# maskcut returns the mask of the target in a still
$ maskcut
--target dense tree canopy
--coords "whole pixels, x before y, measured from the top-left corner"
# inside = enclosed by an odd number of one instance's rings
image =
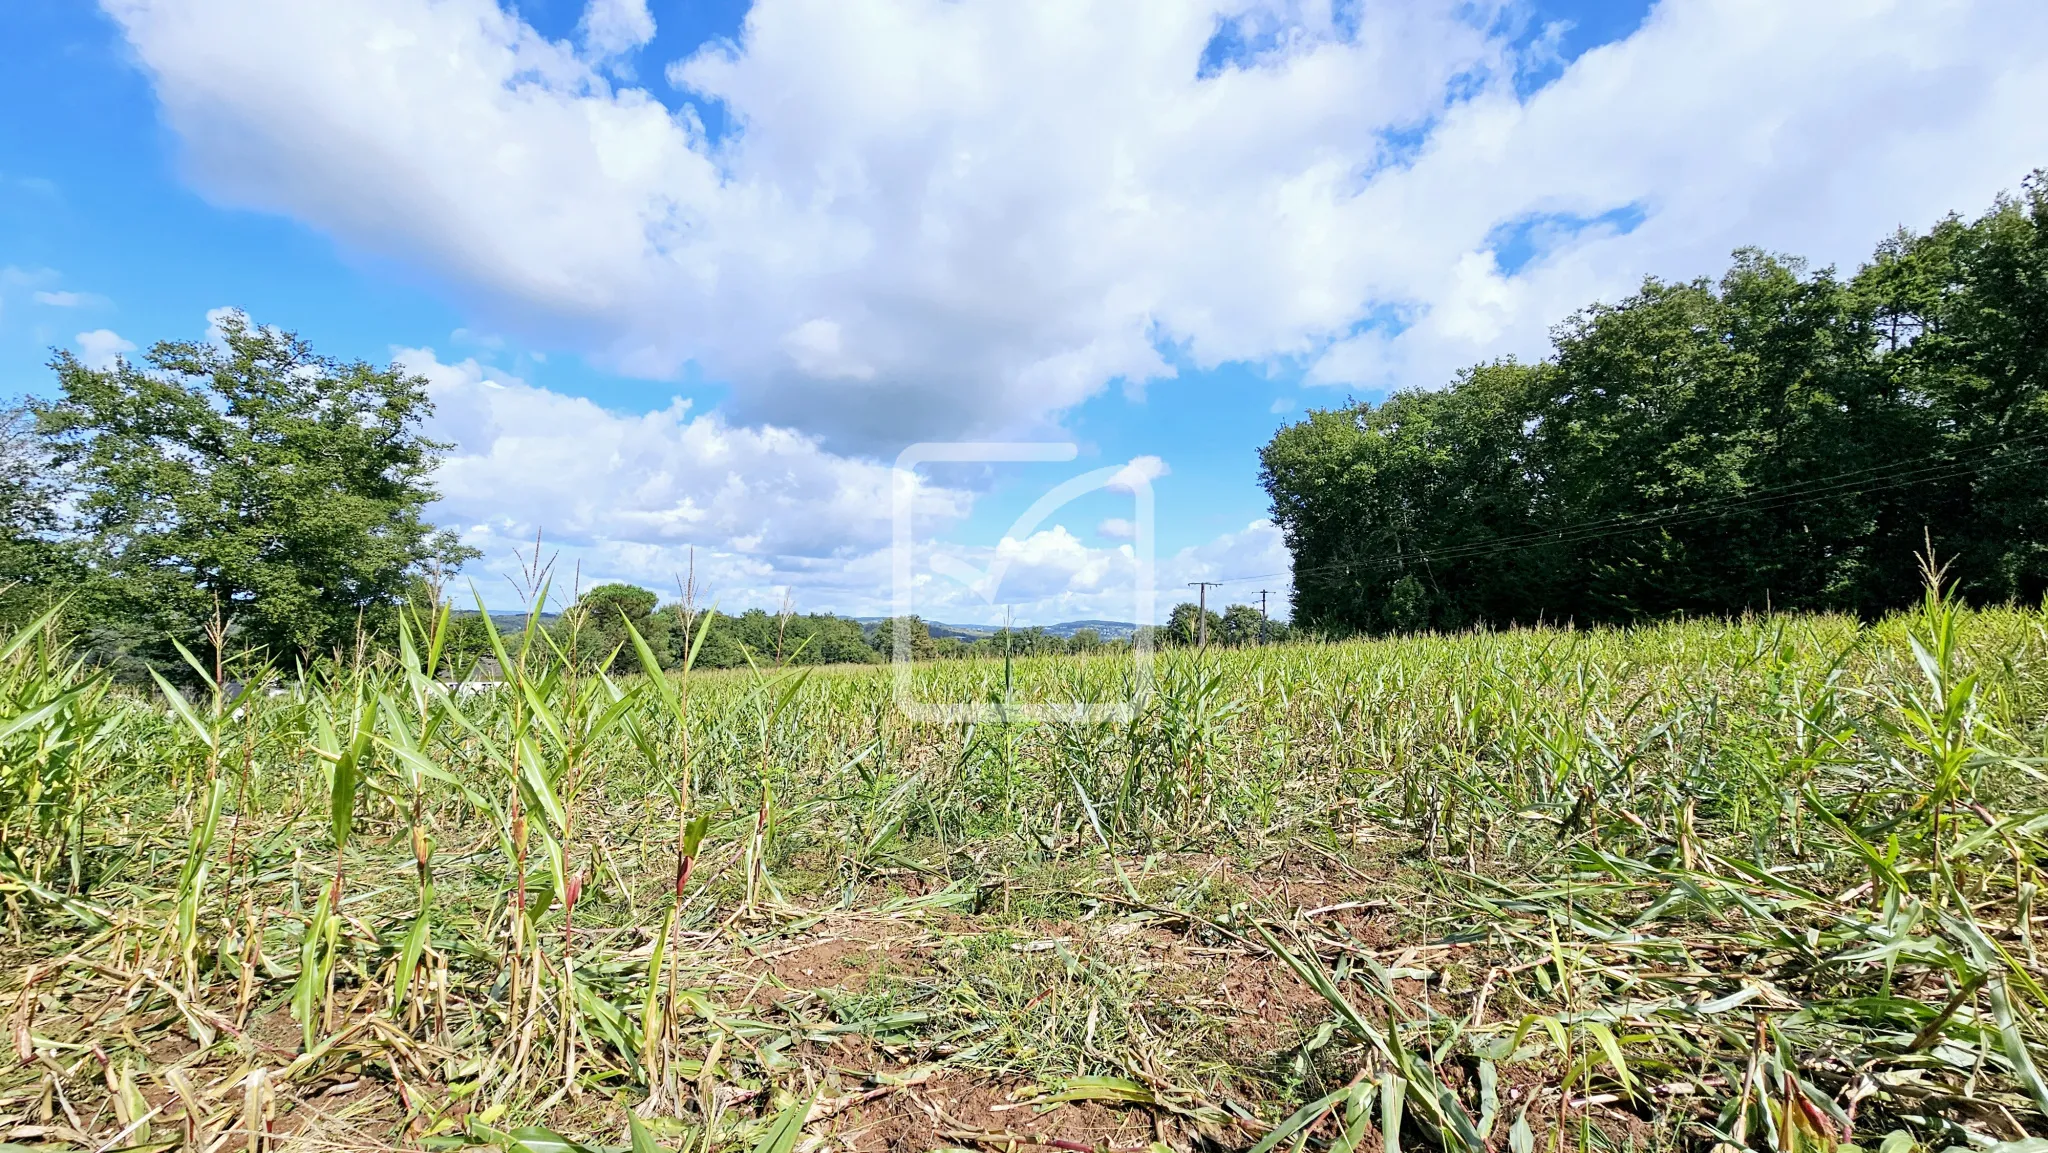
[[[1404,390],[1383,403],[1324,410],[1280,431],[1262,453],[1263,479],[1295,560],[1294,620],[1316,629],[1376,632],[1554,620],[1623,621],[1675,613],[1732,613],[1769,607],[1880,611],[1902,604],[1919,587],[1915,555],[1929,539],[1970,597],[2038,601],[2048,587],[2048,183],[2037,173],[2019,199],[2003,199],[1976,221],[1949,218],[1925,234],[1895,236],[1851,279],[1750,250],[1717,282],[1647,283],[1622,303],[1589,307],[1556,330],[1554,356],[1539,364],[1497,363],[1467,370],[1442,391]]]
[[[65,594],[76,575],[58,536],[62,523],[59,511],[60,487],[52,480],[47,452],[37,434],[33,415],[24,408],[0,411],[0,624],[13,624],[43,608],[48,599]]]
[[[97,370],[60,351],[53,362],[62,398],[35,404],[44,446],[75,487],[76,535],[108,613],[130,619],[153,635],[190,636],[217,612],[232,624],[236,645],[262,649],[281,661],[351,643],[361,628],[379,629],[424,566],[456,567],[470,552],[422,518],[435,493],[428,480],[442,447],[419,431],[430,410],[425,381],[401,369],[320,357],[301,339],[230,314],[214,342],[160,342],[141,365],[124,360]]]
[[[1290,637],[1287,623],[1268,620],[1257,607],[1244,604],[1231,604],[1220,614],[1214,610],[1206,610],[1207,643],[1211,645],[1235,647],[1282,641]],[[1201,644],[1203,611],[1195,602],[1180,602],[1171,611],[1167,625],[1153,633],[1154,644],[1189,647]]]
[[[895,660],[900,643],[905,655],[914,660],[926,660],[938,657],[938,647],[926,623],[916,615],[885,618],[865,630],[870,643],[884,660]]]
[[[1213,610],[1205,610],[1193,602],[1181,602],[1172,609],[1164,632],[1173,644],[1190,646],[1202,643],[1205,633],[1209,641],[1220,642],[1223,632],[1223,617]]]
[[[627,632],[628,626],[639,633],[659,658],[666,653],[673,663],[672,632],[678,623],[674,613],[656,613],[658,598],[654,592],[628,584],[601,584],[581,595],[563,621],[564,643],[580,659],[596,662],[608,662],[609,669],[638,670],[643,666]]]

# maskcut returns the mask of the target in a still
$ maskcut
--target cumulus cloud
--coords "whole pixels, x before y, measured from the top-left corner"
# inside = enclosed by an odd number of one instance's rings
[[[1132,620],[1138,614],[1141,568],[1132,545],[1090,546],[1059,524],[1018,539],[1006,537],[987,547],[934,544],[927,562],[939,574],[985,569],[999,577],[999,582],[966,584],[934,577],[919,579],[915,607],[926,618],[966,624],[1000,624],[1007,609],[1021,622],[1049,623],[1077,619]],[[1151,591],[1153,623],[1163,622],[1175,603],[1194,598],[1187,582],[1202,580],[1227,582],[1209,593],[1213,604],[1256,603],[1258,588],[1272,590],[1275,618],[1284,617],[1290,562],[1282,533],[1268,521],[1259,520],[1209,541],[1154,558]]]
[[[813,437],[774,427],[736,427],[679,399],[652,413],[621,413],[540,387],[468,359],[445,363],[432,349],[400,349],[394,360],[425,378],[436,410],[427,432],[453,445],[435,479],[441,495],[431,514],[486,554],[469,571],[488,603],[502,607],[518,602],[520,553],[531,554],[538,531],[542,557],[555,557],[554,594],[560,600],[602,581],[627,581],[673,596],[692,561],[699,587],[728,610],[778,606],[788,595],[799,610],[881,615],[891,611],[892,470],[879,462],[832,453]],[[916,609],[928,618],[986,624],[1009,607],[1028,623],[1095,617],[1127,620],[1134,611],[1139,564],[1130,544],[1089,545],[1058,522],[983,542],[940,539],[972,512],[973,493],[920,480],[912,501],[920,531],[912,546]],[[1257,575],[1287,565],[1277,532],[1263,523],[1158,560],[1155,597],[1163,614],[1187,580]],[[1155,473],[1142,457],[1127,467]]]
[[[359,251],[408,263],[461,292],[477,329],[579,349],[613,369],[661,379],[693,366],[731,389],[726,411],[623,415],[421,352],[455,440],[443,507],[481,541],[505,548],[541,524],[604,575],[663,587],[685,542],[709,551],[725,587],[772,604],[785,584],[849,608],[887,588],[885,459],[909,441],[1043,432],[1080,401],[1119,384],[1133,396],[1183,370],[1242,361],[1352,389],[1442,385],[1460,365],[1544,351],[1549,327],[1585,302],[1626,293],[1643,277],[1713,274],[1742,243],[1852,264],[1889,230],[1979,208],[2047,155],[2048,7],[2031,0],[1659,0],[1638,32],[1560,65],[1551,35],[1525,35],[1515,0],[1233,0],[1018,4],[995,0],[755,0],[739,36],[670,63],[663,95],[631,84],[621,62],[655,33],[645,0],[589,0],[574,41],[548,40],[502,0],[101,0],[147,71],[195,182],[217,201],[291,215]],[[1055,613],[1110,596],[1123,557],[1056,526],[955,558],[988,571],[994,560]],[[1163,562],[1159,581],[1235,576],[1238,563],[1283,572],[1278,533],[1255,526]],[[936,523],[963,517],[967,495],[935,487]],[[726,131],[707,134],[695,106],[721,106]]]
[[[1258,519],[1235,532],[1225,533],[1208,542],[1182,550],[1162,565],[1162,588],[1184,588],[1189,581],[1210,580],[1223,582],[1225,593],[1211,595],[1238,602],[1261,586],[1276,591],[1291,588],[1290,559],[1281,530],[1268,520]],[[1178,599],[1191,599],[1185,593]]]
[[[485,552],[485,571],[510,571],[514,551],[541,533],[592,579],[620,579],[669,588],[693,546],[735,596],[773,603],[777,586],[811,575],[841,574],[847,561],[873,555],[891,540],[891,469],[880,463],[830,453],[813,437],[778,427],[734,427],[717,414],[698,414],[681,398],[650,414],[624,414],[525,382],[470,360],[444,364],[431,349],[402,349],[394,360],[426,379],[436,410],[427,432],[454,445],[435,477],[441,497],[432,514]],[[912,502],[923,523],[943,527],[970,511],[970,494],[922,482]]]
[[[137,346],[108,328],[79,333],[73,338],[82,362],[94,370],[104,370],[112,367],[124,354],[135,351]]]
[[[656,24],[645,0],[589,0],[578,25],[588,53],[602,59],[616,56],[646,44],[655,37]]]
[[[714,142],[689,108],[613,82],[589,54],[547,39],[494,0],[361,0],[348,4],[283,4],[268,0],[103,0],[147,68],[199,182],[217,199],[292,214],[359,248],[419,263],[490,301],[499,321],[566,334],[619,368],[660,376],[691,360],[734,385],[733,412],[878,453],[914,439],[1039,425],[1108,385],[1236,360],[1300,366],[1330,384],[1441,384],[1457,366],[1501,353],[1540,353],[1548,326],[1585,301],[1626,291],[1644,273],[1687,276],[1714,271],[1732,246],[1751,242],[1851,262],[1891,228],[1982,205],[2048,154],[2048,77],[2048,8],[2028,0],[1662,0],[1635,35],[1585,54],[1530,91],[1547,42],[1516,37],[1512,5],[1462,0],[1051,4],[757,0],[736,43],[709,45],[667,72],[695,101],[722,104],[733,131]],[[616,51],[652,34],[640,0],[592,0],[582,28],[590,52]]]

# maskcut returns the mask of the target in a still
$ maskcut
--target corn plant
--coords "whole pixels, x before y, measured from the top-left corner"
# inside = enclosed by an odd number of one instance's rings
[[[1502,1150],[1741,1147],[1765,1152],[1980,1147],[2048,1133],[2039,863],[2048,849],[2048,615],[2018,608],[1966,608],[1934,570],[1915,610],[1876,622],[1812,615],[1288,645],[1163,656],[1153,690],[1128,719],[944,725],[898,715],[883,670],[763,662],[728,672],[697,667],[712,617],[693,618],[679,667],[629,629],[631,674],[540,608],[491,641],[502,685],[449,685],[446,606],[409,615],[388,645],[309,664],[282,696],[229,689],[222,643],[146,692],[115,684],[65,651],[51,618],[0,643],[0,895],[24,961],[9,992],[17,1073],[0,1073],[0,1104],[73,1145],[285,1139],[541,1148],[795,1149],[896,1127],[904,1144],[954,1147]],[[936,702],[1123,700],[1136,670],[1111,655],[920,663],[913,689]],[[289,1014],[293,1054],[270,1031]]]

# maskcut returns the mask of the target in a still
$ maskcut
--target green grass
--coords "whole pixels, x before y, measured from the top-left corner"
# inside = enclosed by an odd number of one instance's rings
[[[392,656],[322,669],[290,695],[223,700],[206,683],[174,700],[119,691],[68,659],[46,628],[25,629],[0,660],[0,845],[17,1065],[0,1077],[0,1139],[88,1147],[548,1147],[551,1132],[593,1147],[754,1148],[778,1136],[803,1149],[1003,1145],[1460,1149],[1949,1147],[2047,1135],[2043,971],[2035,940],[2048,801],[2048,619],[2036,611],[1964,609],[1934,594],[1919,610],[1869,626],[1841,617],[1780,617],[1592,631],[1544,630],[1161,655],[1152,691],[1128,721],[936,726],[904,718],[887,669],[747,670],[651,680],[569,667],[532,633],[504,653],[510,688],[458,699],[439,688],[431,621]],[[1133,678],[1127,657],[1021,660],[1010,701],[1116,700]],[[922,700],[1001,701],[1002,665],[950,661],[916,668]]]

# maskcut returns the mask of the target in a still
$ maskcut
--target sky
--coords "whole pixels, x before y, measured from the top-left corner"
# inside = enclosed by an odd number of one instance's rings
[[[224,308],[298,333],[329,356],[399,363],[428,380],[446,455],[431,516],[484,552],[464,573],[491,608],[516,607],[521,547],[555,558],[558,591],[623,580],[672,596],[686,572],[718,606],[879,615],[899,608],[958,623],[1157,618],[1208,580],[1212,604],[1286,600],[1288,556],[1258,481],[1258,447],[1304,412],[1446,383],[1475,362],[1545,356],[1550,329],[1583,305],[1623,297],[1644,279],[1714,276],[1747,244],[1851,269],[1892,231],[1982,209],[2048,158],[2048,5],[2035,0],[1033,0],[9,0],[0,19],[0,395],[48,395],[53,348],[99,364],[207,333]]]

